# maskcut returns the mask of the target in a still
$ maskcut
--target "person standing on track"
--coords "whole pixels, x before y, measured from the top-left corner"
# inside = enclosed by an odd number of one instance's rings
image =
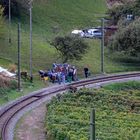
[[[84,72],[85,78],[88,78],[89,70],[86,66],[84,69]]]

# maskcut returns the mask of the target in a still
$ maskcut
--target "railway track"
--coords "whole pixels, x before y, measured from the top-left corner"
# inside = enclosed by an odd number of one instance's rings
[[[22,110],[32,104],[44,98],[50,98],[50,96],[56,95],[58,93],[63,92],[70,89],[72,87],[77,88],[86,87],[84,86],[95,84],[109,81],[113,81],[118,80],[131,78],[140,77],[140,73],[130,73],[128,74],[121,74],[108,76],[104,76],[99,78],[94,78],[83,80],[69,84],[64,86],[60,86],[52,88],[45,89],[41,91],[37,92],[33,95],[28,96],[21,99],[4,108],[4,109],[0,111],[0,125],[1,139],[4,140],[9,140],[8,135],[8,128],[9,124],[15,116],[17,114]]]

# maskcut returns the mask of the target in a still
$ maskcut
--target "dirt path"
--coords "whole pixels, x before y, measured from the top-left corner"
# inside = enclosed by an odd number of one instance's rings
[[[44,124],[44,120],[46,112],[46,107],[44,103],[43,105],[42,105],[35,109],[31,111],[25,115],[21,118],[17,125],[17,127],[15,131],[15,136],[14,140],[46,140],[45,137]]]

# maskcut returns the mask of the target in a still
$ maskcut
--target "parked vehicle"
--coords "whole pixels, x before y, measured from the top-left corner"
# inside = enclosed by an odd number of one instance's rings
[[[77,35],[81,37],[88,38],[101,38],[102,36],[102,34],[101,29],[93,28],[89,29],[79,30],[73,30],[71,33],[75,35]]]
[[[102,37],[102,33],[100,29],[87,29],[86,33],[85,31],[84,33],[84,37],[91,38],[101,38]]]
[[[73,30],[71,33],[75,35],[80,35],[78,36],[82,37],[84,36],[84,32],[81,30]]]

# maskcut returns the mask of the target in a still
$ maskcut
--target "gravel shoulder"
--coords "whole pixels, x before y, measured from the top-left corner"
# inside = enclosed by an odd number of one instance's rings
[[[43,104],[29,112],[24,115],[19,121],[15,130],[15,135],[14,140],[46,140],[45,135],[44,125],[44,121],[46,113],[46,108],[45,104]]]

